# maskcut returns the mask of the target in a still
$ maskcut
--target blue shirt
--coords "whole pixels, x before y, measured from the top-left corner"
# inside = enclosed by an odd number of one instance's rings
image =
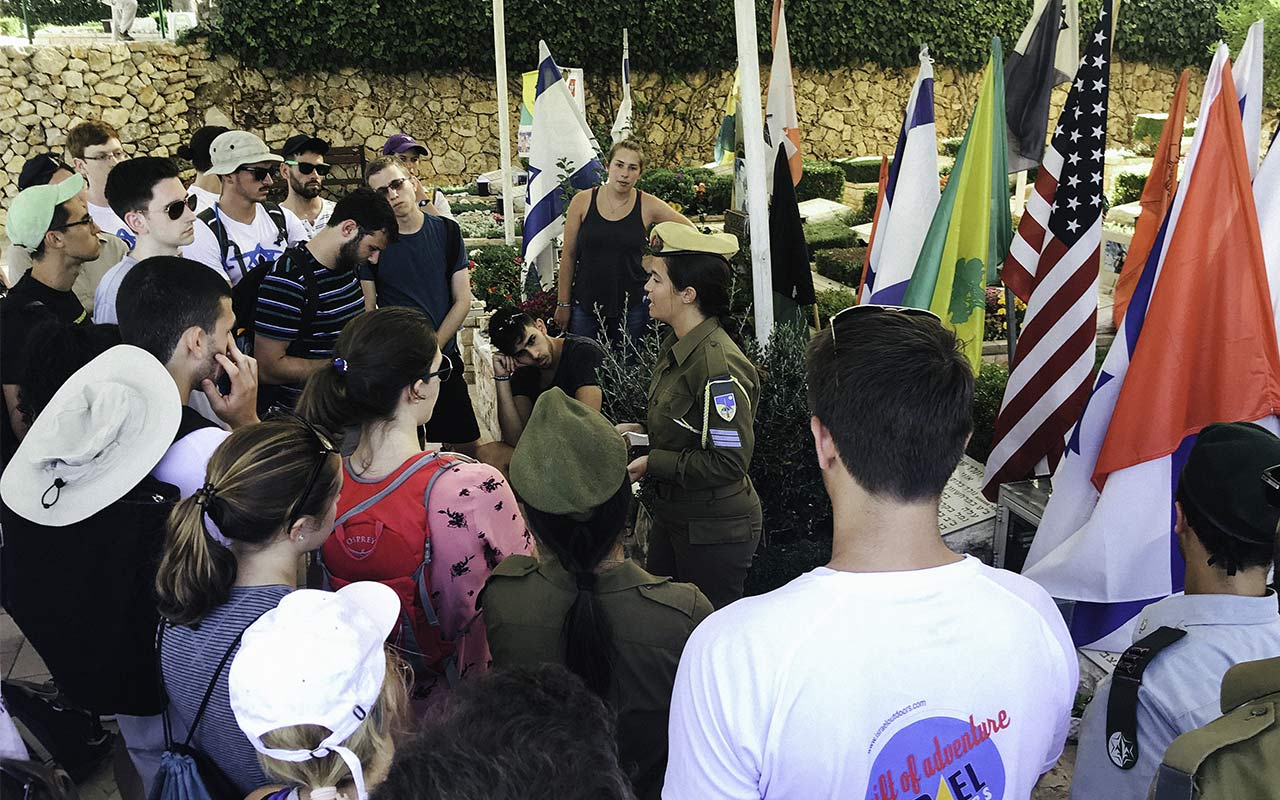
[[[440,218],[424,214],[424,222],[419,231],[409,234],[401,232],[398,239],[383,251],[376,266],[364,265],[359,270],[360,280],[375,280],[378,306],[403,306],[416,308],[424,312],[438,330],[453,304],[454,300],[450,282],[456,272],[467,268],[467,255],[461,243],[456,243],[457,257],[453,264],[447,264],[450,235],[460,235],[451,224]],[[457,352],[456,338],[442,344],[444,352]]]
[[[1101,682],[1083,717],[1071,791],[1071,799],[1104,798],[1108,800],[1144,800],[1171,740],[1219,717],[1221,684],[1226,670],[1238,663],[1280,656],[1280,611],[1274,591],[1261,598],[1219,594],[1173,595],[1145,607],[1134,629],[1135,642],[1163,626],[1186,629],[1187,635],[1156,655],[1144,671],[1137,701],[1138,759],[1134,767],[1125,771],[1112,764],[1107,751],[1106,715],[1111,683],[1110,676]]]

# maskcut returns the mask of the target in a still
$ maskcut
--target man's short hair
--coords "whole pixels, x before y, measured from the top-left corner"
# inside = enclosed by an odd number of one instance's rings
[[[153,198],[154,188],[159,181],[180,177],[178,167],[168,158],[145,156],[126,160],[116,165],[109,174],[104,189],[109,206],[123,220],[130,211],[144,212]]]
[[[904,503],[937,499],[961,458],[972,426],[973,371],[957,345],[956,336],[931,317],[869,310],[849,313],[811,339],[807,357],[808,399],[811,412],[830,432],[845,468],[863,489]]]
[[[88,147],[105,144],[112,138],[119,140],[119,135],[113,126],[100,120],[89,120],[72,128],[67,135],[66,147],[73,158],[83,159]]]
[[[371,233],[382,231],[386,233],[389,242],[398,239],[398,224],[393,210],[388,200],[368,187],[359,187],[337,201],[327,224],[330,227],[336,227],[346,220],[353,220],[365,231]]]
[[[117,300],[117,312],[121,337],[124,343],[139,347],[149,352],[162,363],[168,364],[183,333],[195,325],[207,332],[213,332],[222,309],[222,298],[232,298],[231,287],[221,275],[201,263],[175,256],[155,256],[143,260],[134,265],[121,283]]]
[[[535,325],[533,319],[519,307],[513,306],[495,310],[489,321],[488,332],[491,343],[502,353],[509,356],[515,355],[524,339],[526,329]]]
[[[623,800],[635,797],[618,760],[613,712],[575,675],[559,665],[543,664],[497,671],[460,685],[451,695],[445,718],[425,729],[412,743],[398,749],[387,777],[374,792],[371,800],[414,800],[432,798],[458,800],[518,800],[522,798],[564,798],[572,800]]]
[[[57,229],[63,228],[70,220],[70,212],[65,201],[55,207],[46,232]],[[35,250],[31,252],[31,257],[34,262],[43,259],[47,252],[46,243],[46,239],[42,238],[40,243]]]
[[[366,184],[372,176],[393,167],[398,169],[408,177],[408,174],[404,167],[395,156],[383,156],[374,160],[367,165],[365,172],[365,179]]]

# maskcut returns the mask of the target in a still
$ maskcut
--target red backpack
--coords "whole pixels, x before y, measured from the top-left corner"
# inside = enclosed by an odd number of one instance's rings
[[[429,681],[431,675],[442,676],[451,688],[459,678],[455,642],[442,631],[433,598],[429,566],[432,560],[431,525],[423,525],[428,497],[437,480],[454,464],[472,461],[458,454],[423,453],[390,483],[337,517],[334,530],[318,553],[326,590],[335,590],[355,581],[374,580],[394,589],[402,602],[401,624],[390,640],[414,668],[418,685]],[[420,502],[411,503],[384,501],[411,480],[423,486]]]

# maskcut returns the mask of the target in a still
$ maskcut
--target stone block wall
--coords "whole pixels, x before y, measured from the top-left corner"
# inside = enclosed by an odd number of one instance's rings
[[[354,69],[286,76],[272,70],[245,69],[229,57],[210,57],[202,44],[140,43],[0,48],[0,142],[0,192],[5,200],[16,193],[16,178],[24,160],[38,151],[63,148],[66,130],[84,119],[101,118],[119,128],[128,154],[172,155],[196,127],[211,122],[254,130],[275,148],[295,131],[311,131],[336,143],[379,147],[388,135],[403,131],[418,137],[433,151],[423,173],[436,183],[458,183],[498,166],[497,103],[492,75],[363,74]],[[807,155],[820,158],[891,153],[915,71],[862,66],[830,71],[796,70],[797,104]],[[650,164],[670,166],[705,162],[711,158],[732,71],[673,76],[633,73],[637,135],[648,144]],[[1166,111],[1177,79],[1177,72],[1141,64],[1113,64],[1109,145],[1128,144],[1135,114]],[[981,75],[936,65],[935,90],[939,137],[961,136],[976,100]],[[588,116],[601,128],[611,123],[620,91],[617,77],[587,76]],[[1193,77],[1189,109],[1195,113],[1202,76]],[[510,99],[513,137],[520,98],[514,91]],[[1055,96],[1055,113],[1065,98],[1065,86]]]

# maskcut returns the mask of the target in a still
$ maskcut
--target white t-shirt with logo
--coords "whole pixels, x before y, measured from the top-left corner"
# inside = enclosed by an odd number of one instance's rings
[[[228,252],[223,252],[213,231],[208,225],[198,219],[194,225],[194,242],[182,248],[183,256],[207,265],[225,275],[234,286],[246,272],[262,261],[274,261],[286,248],[310,240],[299,218],[287,209],[282,209],[286,223],[286,235],[282,241],[278,228],[263,205],[257,203],[255,219],[251,224],[245,225],[220,212],[216,203],[214,208],[226,229],[228,238],[238,246],[243,262],[236,257],[235,248],[228,248]]]
[[[684,648],[673,693],[664,799],[746,798],[912,800],[920,797],[983,800],[1025,800],[1041,774],[1056,764],[1065,741],[1078,680],[1078,662],[1067,629],[1053,601],[1040,587],[1023,577],[967,559],[940,567],[908,572],[848,573],[819,567],[770,594],[740,600],[714,613],[696,629]]]
[[[136,243],[136,235],[109,206],[100,206],[88,202],[88,208],[90,215],[99,228],[104,232],[118,237],[128,245],[128,249],[132,249]]]

